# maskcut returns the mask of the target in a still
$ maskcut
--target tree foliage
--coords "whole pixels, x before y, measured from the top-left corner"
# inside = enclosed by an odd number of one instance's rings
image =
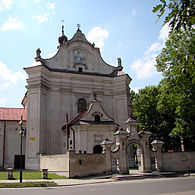
[[[168,23],[170,25],[172,33],[173,31],[176,32],[177,32],[182,29],[186,29],[190,30],[192,29],[194,24],[195,24],[195,1],[193,0],[160,0],[160,4],[156,5],[153,9],[153,12],[159,12],[158,17],[158,21],[166,11],[168,11],[168,15],[165,17],[164,24]]]
[[[190,150],[195,149],[195,82],[195,66],[194,62],[195,40],[194,29],[190,31],[186,30],[175,34],[171,34],[166,42],[161,54],[157,56],[157,62],[156,66],[157,70],[163,73],[164,78],[157,87],[151,86],[140,90],[138,94],[136,94],[133,104],[135,112],[135,115],[140,122],[140,128],[144,127],[153,133],[153,135],[158,137],[165,142],[164,150],[168,150],[169,149],[180,150],[180,145],[179,141],[181,137],[184,140],[185,149]]]
[[[159,72],[162,72],[164,77],[168,78],[168,77],[173,79],[173,77],[176,83],[181,82],[180,78],[186,77],[186,78],[190,83],[194,84],[195,80],[195,68],[194,64],[195,54],[195,31],[193,28],[191,31],[185,30],[187,31],[181,31],[178,33],[170,34],[169,38],[166,42],[165,44],[165,48],[163,48],[161,53],[157,58],[157,63],[156,67]]]
[[[195,70],[195,31],[193,26],[195,23],[195,2],[192,0],[160,0],[161,3],[153,8],[153,12],[159,12],[158,19],[164,15],[165,11],[168,10],[168,14],[165,18],[164,24],[168,23],[171,28],[171,32],[160,55],[157,56],[156,60],[157,62],[156,67],[158,71],[162,73],[164,77],[157,87],[154,86],[146,87],[138,92],[140,93],[134,95],[133,102],[133,106],[134,114],[140,122],[140,128],[144,127],[153,133],[152,139],[158,137],[164,141],[164,151],[171,149],[176,151],[181,150],[181,140],[184,140],[184,145],[186,150],[194,150],[195,146]]]
[[[173,136],[178,135],[184,138],[185,143],[186,147],[190,149],[195,143],[188,143],[191,142],[195,142],[195,127],[194,123],[195,115],[195,66],[194,62],[195,52],[194,54],[195,48],[195,36],[194,29],[191,29],[191,31],[187,30],[183,30],[177,33],[171,34],[166,42],[165,47],[157,58],[157,64],[156,66],[158,71],[162,72],[165,78],[163,84],[171,93],[171,101],[174,102],[175,112],[174,111],[175,116],[175,120],[174,127],[169,135]],[[165,96],[167,93],[165,90]]]
[[[172,108],[173,103],[167,96],[167,98],[162,95],[165,90],[166,92],[166,87],[164,86],[158,85],[157,87],[155,86],[149,86],[142,89],[137,93],[134,100],[133,101],[133,107],[134,115],[139,122],[139,129],[140,131],[143,127],[144,128],[152,133],[151,141],[152,141],[157,138],[161,139],[164,143],[163,147],[164,151],[171,149],[178,151],[180,150],[180,138],[178,135],[170,137],[169,135],[174,126],[175,119],[174,116],[174,112],[175,110],[173,106]]]

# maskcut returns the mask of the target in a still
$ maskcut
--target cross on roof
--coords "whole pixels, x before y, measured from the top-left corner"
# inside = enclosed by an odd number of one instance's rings
[[[81,26],[82,25],[78,24],[77,25],[79,31],[79,29]]]
[[[62,22],[62,35],[64,35],[64,20],[60,21]]]

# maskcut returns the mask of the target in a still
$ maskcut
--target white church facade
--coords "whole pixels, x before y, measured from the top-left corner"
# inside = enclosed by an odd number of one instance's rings
[[[122,125],[128,118],[130,112],[129,101],[129,95],[131,78],[121,70],[123,69],[120,58],[118,58],[118,66],[116,67],[108,64],[102,59],[99,48],[96,48],[94,43],[90,43],[79,28],[69,41],[65,35],[62,26],[62,36],[58,38],[59,44],[57,53],[51,58],[47,59],[42,59],[40,48],[36,52],[35,61],[24,69],[28,75],[27,84],[27,90],[23,102],[26,112],[26,133],[24,149],[25,153],[25,169],[40,169],[39,154],[61,154],[66,153],[67,141],[70,147],[76,146],[80,152],[93,153],[94,145],[99,145],[102,140],[105,139],[105,135],[95,129],[96,132],[92,137],[86,133],[85,138],[78,138],[80,129],[75,136],[74,141],[71,132],[68,140],[62,129],[68,117],[68,122],[72,121],[80,114],[89,109],[92,99],[93,101],[95,95],[99,103],[101,101],[101,106],[104,111],[105,115],[97,112],[96,116],[100,117],[100,120],[106,120],[113,121],[116,125],[110,125],[111,131],[106,136],[110,138],[116,130],[118,125]],[[83,148],[83,144],[90,146],[88,149]],[[11,163],[7,162],[8,166],[13,166],[14,162]],[[104,119],[106,115],[108,118]]]

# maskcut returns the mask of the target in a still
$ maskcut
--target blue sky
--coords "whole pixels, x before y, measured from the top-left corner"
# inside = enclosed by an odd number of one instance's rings
[[[101,54],[104,60],[109,64],[116,66],[118,57],[121,57],[124,70],[133,79],[130,85],[131,89],[137,90],[143,88],[148,85],[157,85],[161,78],[161,74],[156,71],[154,66],[155,62],[155,58],[160,52],[168,33],[168,26],[162,27],[163,19],[156,23],[157,15],[152,12],[152,8],[160,1],[152,0],[65,0],[0,0],[0,107],[21,107],[21,102],[26,91],[26,80],[27,76],[23,68],[28,66],[33,62],[37,48],[41,49],[43,58],[51,57],[57,50],[58,42],[58,38],[61,34],[61,21],[64,19],[65,33],[69,40],[77,30],[76,26],[79,22],[82,31],[86,36],[90,42],[95,42],[96,47],[100,47]]]

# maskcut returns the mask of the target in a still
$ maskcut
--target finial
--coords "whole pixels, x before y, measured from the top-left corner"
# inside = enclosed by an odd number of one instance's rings
[[[80,26],[81,27],[79,23],[77,25],[78,30],[80,30]]]
[[[122,66],[121,65],[121,58],[119,58],[121,57],[117,58],[118,62],[118,67]]]
[[[62,22],[62,36],[58,38],[58,41],[60,45],[65,44],[66,44],[66,43],[68,39],[67,38],[64,34],[64,20],[60,21]]]
[[[36,51],[36,55],[35,59],[38,60],[40,60],[41,56],[40,53],[41,55],[41,51],[39,47]]]
[[[97,95],[94,91],[93,96],[94,96],[94,100],[97,100]]]
[[[64,35],[64,20],[60,21],[62,22],[62,35]]]

